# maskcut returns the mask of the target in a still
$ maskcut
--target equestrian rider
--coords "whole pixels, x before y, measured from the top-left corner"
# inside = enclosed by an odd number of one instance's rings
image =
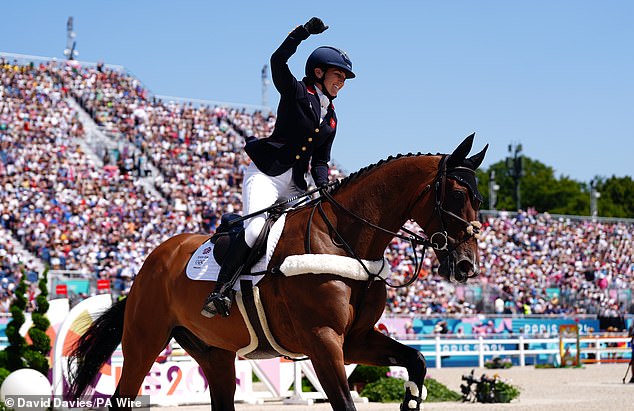
[[[245,172],[242,190],[243,209],[245,216],[302,193],[307,189],[305,174],[310,170],[317,187],[325,187],[328,182],[328,163],[337,125],[337,119],[332,102],[343,87],[346,80],[355,77],[351,62],[346,53],[334,47],[324,46],[317,48],[307,59],[304,78],[300,81],[295,78],[286,63],[296,51],[299,44],[313,34],[320,34],[328,28],[321,19],[313,17],[305,24],[294,29],[270,58],[273,82],[280,95],[275,127],[270,137],[262,139],[251,137],[246,138],[245,150],[252,161]],[[206,299],[201,314],[210,318],[219,313],[225,317],[229,315],[232,300],[223,286],[241,273],[243,266],[265,223],[265,214],[260,214],[245,221],[245,230],[241,232],[226,254],[214,291]]]

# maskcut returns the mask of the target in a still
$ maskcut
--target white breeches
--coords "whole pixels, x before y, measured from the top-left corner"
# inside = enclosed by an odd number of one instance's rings
[[[296,187],[293,181],[291,169],[278,176],[269,176],[259,170],[252,161],[245,171],[242,191],[243,215],[247,215],[268,207],[274,204],[278,201],[283,201],[302,193],[303,191]],[[249,247],[253,247],[264,225],[267,214],[263,213],[246,220],[245,221],[245,241]]]

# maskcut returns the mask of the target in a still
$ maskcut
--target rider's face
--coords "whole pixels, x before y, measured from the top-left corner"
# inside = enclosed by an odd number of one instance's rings
[[[331,67],[326,70],[325,73],[319,68],[315,69],[315,72],[318,78],[324,77],[323,83],[326,89],[331,96],[335,97],[338,93],[345,85],[346,75],[344,71],[338,68]]]

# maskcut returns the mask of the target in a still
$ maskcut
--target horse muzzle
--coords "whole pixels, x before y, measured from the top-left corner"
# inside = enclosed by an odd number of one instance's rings
[[[464,256],[460,256],[456,259],[455,252],[450,253],[443,259],[439,268],[439,273],[446,279],[452,283],[465,283],[470,278],[478,276],[480,272],[479,265],[473,260]]]

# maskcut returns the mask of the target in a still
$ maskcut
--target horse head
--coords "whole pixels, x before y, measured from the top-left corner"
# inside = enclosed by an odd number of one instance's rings
[[[433,206],[433,213],[429,214],[430,207],[413,208],[411,216],[423,229],[440,262],[439,274],[449,281],[463,283],[479,274],[479,260],[477,250],[477,239],[481,226],[476,217],[482,201],[482,197],[478,190],[475,171],[483,161],[488,145],[481,152],[467,158],[473,143],[474,133],[465,139],[452,153],[441,157],[437,174],[429,189]]]

